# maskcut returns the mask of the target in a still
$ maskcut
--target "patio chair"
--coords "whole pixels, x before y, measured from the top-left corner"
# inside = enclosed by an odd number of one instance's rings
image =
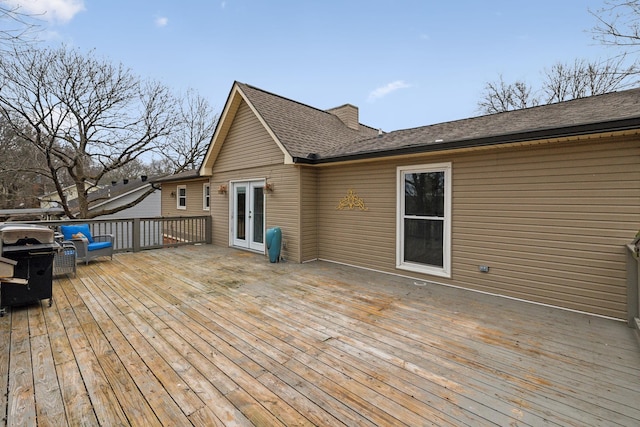
[[[90,260],[103,256],[109,256],[113,260],[114,236],[110,234],[100,235],[92,235],[88,224],[79,224],[77,225],[64,225],[60,226],[60,231],[63,235],[65,241],[71,241],[76,249],[77,259],[85,261],[85,264],[88,264]]]

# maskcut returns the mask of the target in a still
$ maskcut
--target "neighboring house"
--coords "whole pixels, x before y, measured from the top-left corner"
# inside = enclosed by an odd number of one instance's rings
[[[89,211],[109,210],[130,204],[147,191],[152,188],[152,180],[145,176],[129,179],[125,179],[121,181],[113,181],[108,185],[92,186],[88,195]],[[142,201],[117,213],[100,216],[101,219],[137,218],[159,216],[161,212],[161,197],[159,187]],[[60,198],[56,191],[39,197],[41,209],[60,208]],[[75,213],[78,209],[78,196],[76,186],[72,185],[65,188],[64,192],[70,209]]]
[[[6,209],[0,210],[0,222],[11,221],[47,221],[60,219],[64,214],[64,210],[61,208],[20,208],[16,209]]]
[[[160,187],[155,185],[152,178],[143,176],[135,178],[113,181],[108,185],[104,185],[89,194],[89,212],[106,211],[134,204],[117,212],[95,217],[101,220],[118,219],[127,220],[122,222],[114,222],[104,223],[104,227],[111,227],[100,231],[114,235],[116,249],[132,247],[133,225],[129,219],[152,218],[159,217],[161,213],[161,192]],[[163,240],[163,235],[160,224],[152,220],[148,220],[140,231],[140,244],[144,246],[161,245]],[[153,191],[141,201],[133,204],[138,198],[149,191]],[[69,203],[72,210],[77,209],[77,201]]]
[[[236,81],[231,90],[197,179],[180,183],[187,188],[186,213],[202,214],[202,205],[189,199],[191,186],[197,200],[204,181],[209,179],[213,243],[265,253],[264,230],[278,225],[283,230],[283,257],[290,262],[304,262],[320,259],[413,278],[417,284],[430,281],[622,319],[627,315],[625,249],[640,227],[640,90],[636,89],[543,106],[387,133],[359,124],[357,107],[347,105],[326,112]],[[180,206],[180,199],[169,200],[163,190],[163,208]]]
[[[143,218],[156,217],[161,215],[161,192],[159,187],[154,187],[153,179],[148,179],[147,176],[143,176],[133,179],[125,179],[121,181],[112,181],[110,185],[102,186],[100,189],[89,194],[89,211],[109,210],[131,204],[146,192],[153,189],[153,192],[147,196],[141,201],[132,206],[115,213],[106,215],[99,216],[100,219],[114,219]]]
[[[57,191],[53,191],[42,196],[38,197],[39,202],[41,209],[57,208],[61,206],[61,200],[59,195]],[[76,185],[71,185],[63,188],[63,192],[68,203],[78,199],[78,193]],[[92,183],[85,183],[85,188],[89,188],[89,191],[92,192],[100,189],[100,186],[96,186]]]
[[[88,194],[89,212],[94,212],[105,211],[122,207],[131,204],[146,192],[153,190],[150,194],[141,201],[116,213],[98,216],[97,218],[104,219],[116,219],[139,218],[159,216],[161,212],[160,201],[161,203],[160,187],[154,187],[153,179],[148,179],[146,175],[136,178],[124,179],[120,181],[111,181],[111,184],[100,185]],[[72,212],[77,212],[78,208],[78,200],[77,196],[68,202]]]

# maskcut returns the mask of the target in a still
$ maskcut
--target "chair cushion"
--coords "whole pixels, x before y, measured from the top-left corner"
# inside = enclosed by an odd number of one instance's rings
[[[95,242],[93,243],[89,243],[87,247],[88,251],[98,250],[100,249],[107,248],[112,246],[111,242]]]
[[[76,234],[81,233],[88,239],[89,243],[93,243],[94,241],[89,228],[89,224],[80,224],[76,225],[61,225],[60,228],[65,240],[73,240],[73,235]]]

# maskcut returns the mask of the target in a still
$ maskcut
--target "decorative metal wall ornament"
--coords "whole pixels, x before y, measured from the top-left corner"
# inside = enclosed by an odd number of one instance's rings
[[[365,205],[364,200],[357,195],[352,189],[348,189],[348,193],[345,197],[340,200],[339,205],[335,208],[338,210],[343,210],[347,209],[352,210],[356,208],[362,211],[366,211],[369,209]]]

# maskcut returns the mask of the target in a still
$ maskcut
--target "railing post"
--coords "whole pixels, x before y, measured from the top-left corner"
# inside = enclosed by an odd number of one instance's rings
[[[635,245],[629,244],[627,247],[627,300],[628,326],[635,329],[635,334],[639,344],[640,342],[640,277],[639,273],[640,267],[640,257],[636,251]]]
[[[207,216],[205,219],[205,238],[206,244],[212,244],[212,216]]]
[[[141,233],[140,218],[134,218],[133,220],[132,231],[132,240],[133,252],[139,252],[141,249]]]

